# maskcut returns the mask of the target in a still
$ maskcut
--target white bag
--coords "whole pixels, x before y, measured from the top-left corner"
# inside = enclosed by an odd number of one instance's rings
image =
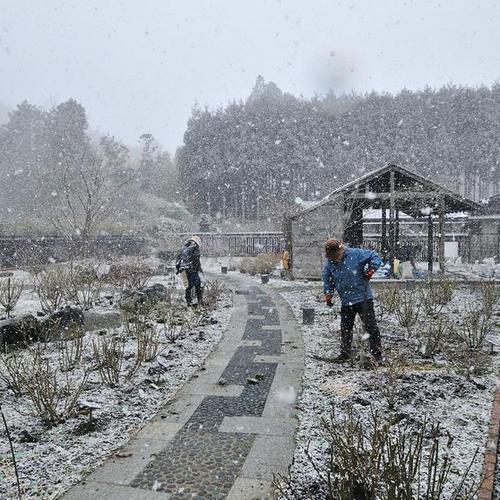
[[[413,277],[413,268],[410,262],[408,261],[402,263],[402,269],[401,278],[404,279],[412,279]]]

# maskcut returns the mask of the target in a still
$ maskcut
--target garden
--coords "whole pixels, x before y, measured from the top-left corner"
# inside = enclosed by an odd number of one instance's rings
[[[203,368],[204,360],[217,344],[230,317],[231,297],[227,289],[218,280],[208,280],[205,286],[204,307],[186,308],[183,296],[184,290],[180,279],[154,259],[129,259],[112,262],[78,261],[1,273],[0,281],[0,340],[2,347],[0,358],[0,396],[4,430],[0,435],[0,498],[55,498],[114,453],[166,403],[172,399],[179,387]]]

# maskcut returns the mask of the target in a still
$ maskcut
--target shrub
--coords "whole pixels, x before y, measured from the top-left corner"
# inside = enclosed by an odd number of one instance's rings
[[[386,358],[386,370],[383,376],[384,379],[380,386],[381,393],[386,400],[390,410],[394,410],[402,395],[402,387],[401,378],[404,373],[404,369],[406,365],[406,358],[404,354],[400,352],[395,353],[390,353]]]
[[[226,288],[222,282],[218,280],[210,280],[206,282],[204,289],[203,300],[204,306],[210,309],[215,309],[217,303],[225,292]]]
[[[34,414],[38,416],[45,425],[55,425],[73,416],[79,398],[84,389],[88,379],[88,372],[84,370],[83,374],[72,378],[66,373],[61,381],[57,375],[57,369],[52,367],[48,359],[44,359],[43,354],[39,347],[34,350],[26,352],[26,356],[21,360],[20,358],[10,357],[10,361],[4,362],[4,366],[9,366],[9,372],[10,386],[15,387],[18,394],[26,394],[32,406]]]
[[[404,328],[406,328],[409,336],[411,328],[417,323],[419,314],[420,306],[416,298],[416,293],[412,291],[410,292],[402,291],[398,293],[395,310],[395,314],[400,325]]]
[[[442,310],[445,305],[436,299],[434,282],[431,280],[426,280],[421,288],[418,289],[418,295],[420,303],[423,308],[425,313],[432,318],[437,316]]]
[[[123,338],[119,335],[110,334],[102,336],[93,341],[93,351],[96,367],[99,372],[102,382],[111,387],[116,387],[120,385],[121,374],[125,351],[125,343]]]
[[[9,319],[11,313],[15,308],[19,299],[24,288],[24,284],[22,281],[21,283],[14,281],[9,277],[6,279],[0,279],[0,304],[4,310]]]
[[[4,382],[5,386],[13,391],[18,396],[22,394],[24,385],[23,375],[26,371],[25,362],[25,356],[16,351],[12,352],[12,353],[4,355],[0,355],[0,362],[1,366],[0,373],[0,380]]]
[[[240,272],[245,274],[246,273],[251,275],[255,275],[256,273],[256,262],[255,258],[249,257],[245,257],[247,258],[242,258],[240,262]]]
[[[440,276],[439,278],[429,280],[429,287],[431,288],[434,298],[437,303],[441,305],[445,305],[449,303],[452,299],[457,286],[456,282],[444,276]]]
[[[430,423],[426,420],[412,425],[396,424],[382,420],[376,412],[372,412],[368,425],[355,416],[351,406],[344,417],[337,418],[334,411],[329,419],[321,419],[321,430],[327,445],[327,455],[322,463],[310,453],[309,447],[305,450],[306,459],[313,467],[315,478],[314,494],[305,491],[306,487],[293,481],[289,472],[288,476],[276,475],[273,482],[279,493],[286,499],[295,500],[306,498],[323,498],[332,500],[369,499],[377,498],[410,500],[423,498],[436,500],[443,497],[446,491],[447,498],[472,498],[478,487],[473,481],[466,482],[470,469],[477,456],[477,451],[459,485],[450,485],[450,473],[453,469],[453,462],[448,451],[452,448],[453,441],[449,434],[444,444],[439,423]]]
[[[262,253],[257,256],[255,260],[255,270],[257,274],[271,274],[277,267],[281,259],[281,258],[279,253]]]
[[[124,289],[133,290],[139,290],[145,287],[147,283],[154,273],[151,267],[141,260],[137,260],[137,261],[118,263],[111,265],[110,270],[107,276],[107,280],[111,283],[120,294],[122,294]]]
[[[488,354],[481,350],[475,350],[465,349],[462,347],[448,348],[446,351],[446,358],[449,365],[457,374],[464,376],[469,379],[473,376],[481,376],[489,372],[491,368],[491,360]]]
[[[77,336],[72,340],[64,340],[59,342],[59,364],[61,372],[66,372],[74,370],[81,360],[84,348],[83,336]]]
[[[451,326],[448,318],[443,316],[430,321],[418,332],[419,348],[420,355],[425,358],[431,358],[441,351],[446,340],[449,336],[451,332]]]
[[[162,325],[163,335],[168,343],[174,343],[183,335],[186,329],[186,317],[187,313],[186,309],[180,307],[180,304],[174,304],[162,304],[157,306],[154,313],[158,320]]]
[[[35,290],[39,297],[42,309],[45,313],[51,313],[61,308],[67,301],[67,294],[69,286],[67,270],[62,266],[52,266],[34,276],[35,284]]]
[[[500,288],[495,281],[484,281],[480,283],[479,288],[480,298],[481,296],[482,309],[484,313],[487,317],[491,317],[498,302],[500,298]]]
[[[102,290],[103,283],[92,266],[80,264],[76,266],[71,265],[68,274],[68,298],[85,310],[92,308],[94,303],[99,297]]]
[[[376,303],[378,307],[380,319],[383,319],[384,316],[394,312],[397,305],[398,296],[399,292],[398,288],[394,286],[384,286],[377,290],[377,299]]]
[[[487,335],[491,329],[491,319],[480,310],[469,308],[465,314],[461,325],[456,330],[457,335],[464,344],[471,350],[475,350],[482,349]]]
[[[137,363],[148,362],[153,360],[159,352],[161,347],[161,342],[158,334],[153,325],[147,325],[137,333]]]

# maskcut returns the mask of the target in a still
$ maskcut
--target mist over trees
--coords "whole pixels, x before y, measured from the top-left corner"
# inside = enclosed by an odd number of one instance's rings
[[[186,209],[197,216],[206,214],[215,221],[273,221],[276,227],[284,212],[297,207],[297,200],[318,200],[340,185],[389,162],[396,162],[473,199],[481,201],[500,191],[499,161],[500,157],[500,84],[477,88],[449,86],[436,90],[402,91],[395,95],[374,93],[337,96],[333,94],[306,99],[283,92],[274,84],[259,77],[248,99],[213,110],[194,107],[184,135],[184,145],[178,149],[175,162],[150,133],[139,136],[138,148],[130,148],[110,136],[98,136],[90,130],[85,109],[73,98],[46,111],[25,101],[9,114],[8,121],[0,126],[0,232],[15,234],[59,234],[87,239],[103,232],[114,233],[138,231],[152,235],[192,229],[193,218]]]
[[[401,91],[397,95],[373,93],[361,95],[326,96],[306,99],[283,92],[274,84],[259,77],[248,99],[214,110],[195,108],[188,123],[183,146],[178,150],[177,159],[183,196],[193,211],[226,218],[251,219],[269,217],[276,218],[299,198],[307,200],[320,199],[338,186],[389,162],[395,162],[473,199],[482,200],[499,191],[500,131],[500,84],[475,89],[450,85],[437,90]]]
[[[9,114],[8,121],[0,127],[0,233],[58,234],[88,240],[102,231],[120,233],[139,228],[144,232],[154,234],[160,231],[182,230],[191,217],[178,201],[175,180],[177,175],[172,160],[150,133],[140,136],[140,148],[132,151],[111,136],[97,136],[90,131],[85,110],[81,104],[71,99],[46,111],[25,101]]]

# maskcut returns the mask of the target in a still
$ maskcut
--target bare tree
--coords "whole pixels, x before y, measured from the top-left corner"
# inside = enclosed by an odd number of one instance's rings
[[[55,228],[64,235],[71,238],[78,237],[81,241],[84,253],[88,248],[88,243],[102,224],[112,216],[116,209],[117,198],[126,185],[132,181],[132,175],[124,173],[120,178],[112,171],[107,160],[86,146],[81,154],[71,155],[67,161],[58,165],[55,171],[55,184],[56,188],[53,193],[54,203],[50,211],[50,219]]]

